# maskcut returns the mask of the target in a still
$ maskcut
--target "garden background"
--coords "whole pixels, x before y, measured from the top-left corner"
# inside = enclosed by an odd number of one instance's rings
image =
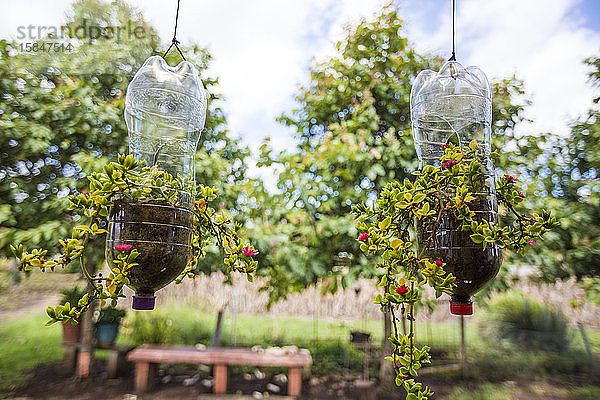
[[[376,13],[347,25],[334,49],[311,63],[299,87],[288,92],[289,107],[268,117],[286,129],[285,134],[264,140],[259,124],[228,123],[230,102],[262,102],[261,80],[277,81],[278,75],[255,75],[252,54],[235,64],[236,71],[247,68],[243,81],[252,81],[257,98],[223,98],[219,79],[228,72],[201,42],[183,41],[184,55],[197,65],[210,96],[208,121],[196,156],[196,182],[224,187],[218,201],[243,227],[242,235],[259,250],[257,278],[252,284],[237,276],[229,286],[216,271],[218,252],[210,253],[201,264],[206,276],[161,291],[155,313],[128,312],[119,342],[139,344],[149,342],[207,344],[213,334],[218,310],[224,311],[222,343],[226,345],[296,345],[310,349],[315,362],[307,388],[328,399],[352,395],[352,381],[367,369],[371,378],[377,378],[385,325],[373,300],[377,290],[375,265],[359,249],[350,206],[374,197],[388,181],[409,178],[418,165],[410,131],[409,98],[412,79],[424,68],[440,68],[444,54],[415,47],[417,42],[409,39],[399,4],[378,6]],[[495,162],[498,172],[517,176],[528,196],[528,208],[548,208],[560,219],[560,227],[545,237],[525,258],[507,253],[501,275],[478,298],[475,315],[467,324],[468,370],[465,378],[457,368],[460,338],[457,318],[448,315],[446,302],[429,301],[417,314],[417,340],[432,344],[435,370],[424,377],[441,399],[504,398],[599,398],[598,363],[600,348],[600,297],[599,112],[600,62],[598,42],[579,61],[577,70],[556,68],[555,74],[578,74],[589,88],[566,101],[579,109],[561,109],[564,98],[533,95],[518,71],[492,79],[494,146],[501,151]],[[145,57],[165,51],[169,33],[161,34],[139,12],[122,2],[109,3],[88,0],[75,2],[61,26],[141,26],[144,32],[113,39],[69,36],[60,41],[74,45],[70,51],[25,51],[15,36],[0,41],[0,249],[3,255],[0,286],[0,394],[7,397],[49,398],[49,387],[57,398],[94,398],[96,391],[118,398],[131,390],[129,379],[108,380],[102,374],[102,353],[92,383],[58,379],[60,326],[44,327],[44,306],[58,302],[58,292],[80,283],[76,271],[17,273],[8,245],[16,243],[53,249],[76,222],[65,217],[66,195],[85,189],[86,175],[128,148],[123,114],[124,95],[127,84]],[[166,369],[156,398],[179,398],[207,390],[201,382],[185,387],[181,381],[207,372]],[[568,123],[552,126],[533,120],[532,107],[555,101],[555,115],[569,114]],[[349,343],[350,331],[370,332],[373,340],[367,349]],[[103,268],[103,243],[97,243],[89,265]],[[239,368],[239,380],[260,381],[260,374]],[[466,1],[462,12],[468,22],[474,5]],[[599,32],[583,24],[593,41]],[[172,65],[180,61],[175,53],[167,57]],[[491,12],[480,5],[481,18]],[[474,60],[485,69],[486,59]],[[552,66],[539,66],[540,75]],[[510,52],[502,57],[524,57]]]

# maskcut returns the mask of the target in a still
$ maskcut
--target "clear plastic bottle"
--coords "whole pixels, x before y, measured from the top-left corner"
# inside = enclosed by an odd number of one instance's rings
[[[138,160],[145,160],[148,166],[157,166],[175,177],[180,176],[187,182],[193,185],[194,177],[194,157],[198,141],[205,122],[207,102],[206,93],[195,67],[190,62],[184,61],[175,67],[170,67],[161,56],[152,56],[147,59],[128,86],[125,101],[125,119],[129,133],[129,152]],[[182,199],[182,206],[191,207],[189,196]]]
[[[412,129],[415,145],[421,168],[426,165],[438,165],[443,152],[442,146],[450,142],[463,148],[467,148],[472,140],[476,140],[480,149],[484,149],[482,162],[487,172],[486,176],[487,186],[482,185],[481,192],[473,194],[477,198],[470,203],[471,210],[475,211],[477,219],[485,219],[493,223],[497,222],[497,203],[495,191],[493,166],[490,158],[491,148],[491,88],[485,75],[479,68],[471,66],[466,69],[456,61],[447,61],[438,72],[428,70],[422,71],[415,80],[411,93],[411,109]],[[501,251],[497,246],[489,245],[484,250],[482,245],[473,243],[469,236],[470,232],[460,231],[461,224],[450,215],[444,215],[437,230],[433,232],[429,227],[420,226],[418,236],[419,246],[425,246],[425,253],[428,257],[445,262],[447,271],[453,273],[457,278],[457,285],[451,297],[451,312],[455,314],[472,314],[472,302],[470,297],[496,276],[501,264]]]
[[[136,266],[128,271],[129,286],[135,291],[132,308],[137,309],[153,309],[155,300],[154,293],[174,280],[186,266],[191,254],[194,192],[194,160],[196,148],[205,121],[207,102],[206,93],[194,66],[186,60],[175,67],[170,67],[160,56],[151,56],[140,68],[128,86],[125,103],[125,117],[129,133],[129,151],[138,160],[144,160],[148,166],[156,166],[175,177],[181,177],[183,184],[175,203],[161,199],[151,199],[136,201],[125,198],[115,201],[110,213],[106,246],[106,258],[110,265],[116,254],[115,246],[130,245],[140,252]]]

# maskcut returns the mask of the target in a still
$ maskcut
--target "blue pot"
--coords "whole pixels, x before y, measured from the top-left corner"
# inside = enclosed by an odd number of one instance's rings
[[[115,323],[100,323],[95,325],[95,335],[99,345],[108,345],[113,344],[117,336],[119,327],[119,322]]]

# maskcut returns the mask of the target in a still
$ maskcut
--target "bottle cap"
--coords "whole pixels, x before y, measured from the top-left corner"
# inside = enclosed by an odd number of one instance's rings
[[[450,302],[450,303],[450,310],[451,314],[458,315],[472,315],[473,313],[473,304],[472,302],[466,303]]]
[[[143,297],[133,296],[132,307],[132,309],[139,310],[153,310],[155,306],[155,296],[151,297]]]

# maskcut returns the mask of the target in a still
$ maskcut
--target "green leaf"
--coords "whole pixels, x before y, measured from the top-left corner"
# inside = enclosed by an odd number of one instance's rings
[[[378,225],[380,229],[384,230],[389,228],[391,224],[391,217],[387,217],[382,221]]]
[[[485,239],[483,235],[479,234],[471,234],[470,236],[471,240],[475,243],[482,243],[484,240]]]
[[[426,196],[424,193],[419,193],[415,195],[413,199],[413,203],[418,204],[425,200]]]

